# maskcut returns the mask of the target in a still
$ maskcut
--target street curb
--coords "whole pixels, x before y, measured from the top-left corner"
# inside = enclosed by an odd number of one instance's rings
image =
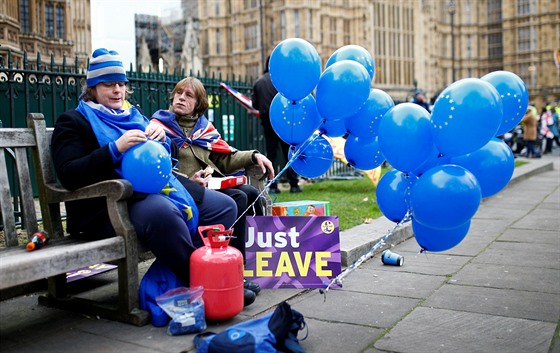
[[[341,264],[344,268],[356,262],[361,257],[366,254],[382,239],[393,229],[392,233],[387,240],[385,245],[380,247],[373,252],[374,256],[380,253],[389,246],[395,245],[407,240],[414,236],[410,222],[408,222],[394,229],[396,224],[383,216],[367,224],[362,224],[347,230],[340,232]],[[506,187],[510,186],[537,174],[553,170],[554,166],[553,161],[549,159],[529,159],[520,158],[519,160],[527,161],[528,163],[515,168],[511,179]]]
[[[509,186],[513,185],[530,177],[534,175],[553,170],[554,168],[553,161],[549,159],[537,159],[539,160],[532,159],[518,158],[522,161],[527,161],[528,163],[519,167],[515,168],[513,175],[508,185]]]

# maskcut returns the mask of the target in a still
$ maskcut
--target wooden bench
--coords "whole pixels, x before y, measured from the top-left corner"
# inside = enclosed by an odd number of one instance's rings
[[[0,202],[5,243],[0,250],[0,290],[21,286],[47,278],[47,293],[39,297],[40,304],[125,322],[140,326],[149,323],[148,312],[139,309],[138,291],[139,287],[138,265],[139,255],[145,251],[139,247],[134,229],[129,219],[126,199],[132,195],[132,185],[126,180],[112,180],[102,182],[73,191],[65,190],[57,181],[52,164],[50,149],[52,128],[47,128],[42,114],[32,113],[27,116],[27,128],[0,128]],[[68,201],[105,196],[111,221],[118,236],[106,239],[89,241],[79,240],[69,237],[64,233],[60,204]],[[118,299],[112,302],[97,301],[70,294],[65,273],[99,263],[110,263],[118,266]],[[19,193],[10,189],[7,167],[7,159],[13,159],[17,170],[17,176],[13,187],[19,190],[21,209],[24,219],[22,226],[27,231],[27,239],[40,230],[33,196],[31,170],[34,169],[42,220],[42,227],[50,236],[49,242],[44,248],[30,252],[26,251],[25,245],[18,241],[13,196]],[[262,171],[251,167],[247,172],[251,184],[263,191]],[[271,208],[268,201],[267,209]]]

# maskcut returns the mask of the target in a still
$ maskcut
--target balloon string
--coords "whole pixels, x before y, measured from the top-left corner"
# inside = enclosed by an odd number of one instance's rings
[[[258,195],[256,199],[240,214],[234,222],[229,229],[232,229],[238,222],[250,209],[254,209],[254,204],[262,198],[267,189],[270,185],[278,180],[284,172],[288,170],[291,165],[303,152],[310,144],[312,142],[322,135],[321,133],[310,136],[304,143],[303,142],[300,146],[293,154],[291,158],[289,159],[284,167],[273,179],[268,181],[265,185],[263,189]]]
[[[347,276],[352,272],[365,261],[370,258],[374,256],[375,251],[382,246],[384,246],[386,241],[388,240],[401,225],[411,220],[410,212],[407,212],[403,219],[394,226],[391,230],[387,232],[385,236],[372,246],[372,247],[367,253],[363,255],[336,277],[327,285],[325,289],[320,289],[319,292],[324,295],[324,299],[326,302],[326,294],[330,288],[334,285],[342,285],[343,280]]]

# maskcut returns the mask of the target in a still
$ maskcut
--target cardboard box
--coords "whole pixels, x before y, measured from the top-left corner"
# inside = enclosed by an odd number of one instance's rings
[[[327,201],[300,200],[300,201],[279,202],[272,205],[272,215],[275,216],[330,216],[330,203]]]
[[[217,177],[213,177],[209,180],[208,184],[208,188],[216,190],[221,189],[233,187],[246,184],[247,180],[246,176],[242,175],[243,176],[239,176]]]

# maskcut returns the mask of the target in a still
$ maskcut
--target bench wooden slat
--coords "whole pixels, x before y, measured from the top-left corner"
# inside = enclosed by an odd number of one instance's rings
[[[8,176],[7,172],[6,153],[5,148],[0,148],[0,204],[2,216],[5,238],[7,247],[16,246],[18,245],[14,213],[14,209],[10,192]]]
[[[4,289],[72,271],[68,268],[79,269],[94,264],[106,262],[125,257],[124,242],[122,236],[94,241],[84,241],[69,239],[51,242],[42,249],[29,252],[22,246],[10,249],[2,259],[2,270],[0,274],[0,289]]]
[[[35,205],[33,197],[33,190],[31,187],[31,182],[30,173],[26,150],[22,148],[15,148],[15,159],[17,164],[18,180],[20,187],[21,204],[26,228],[28,235],[28,239],[30,239],[32,234],[38,231],[37,217],[35,210]]]
[[[32,128],[0,128],[0,146],[6,148],[27,147],[31,147],[36,145],[35,137]]]

